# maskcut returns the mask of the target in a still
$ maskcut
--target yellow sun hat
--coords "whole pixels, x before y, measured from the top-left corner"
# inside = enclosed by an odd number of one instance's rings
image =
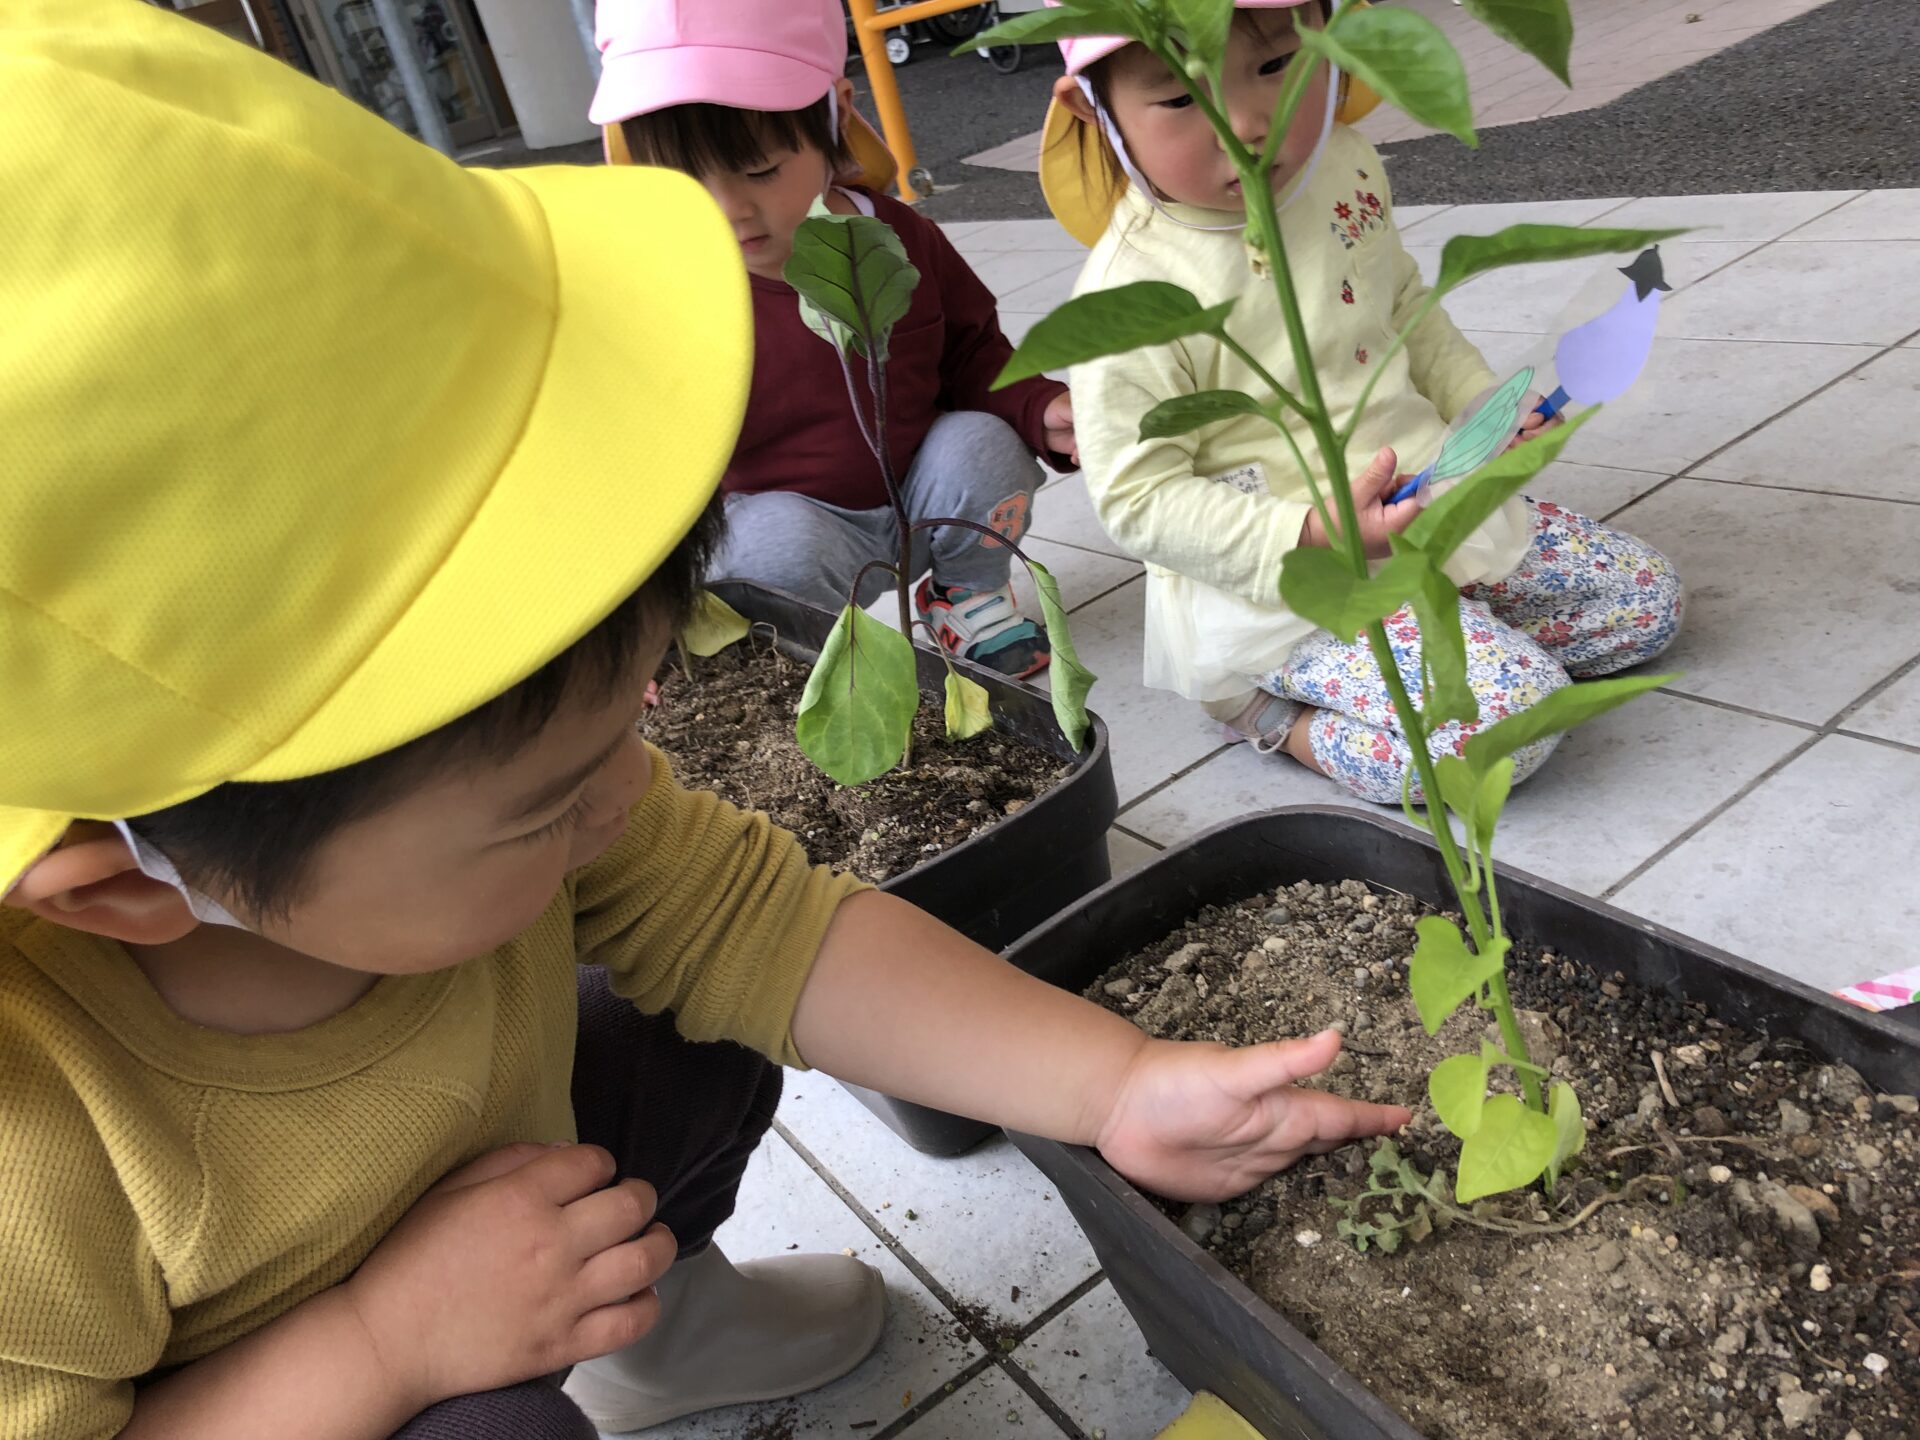
[[[1051,213],[1073,238],[1090,247],[1099,241],[1129,183],[1099,128],[1084,122],[1055,98],[1049,104],[1041,136],[1039,163],[1040,184]],[[1059,42],[1068,77],[1077,77],[1093,64],[1132,42],[1121,36],[1077,36]],[[1339,79],[1334,118],[1337,123],[1352,124],[1367,115],[1381,102],[1378,95],[1364,82],[1342,72]],[[1238,0],[1238,8],[1292,8],[1307,0]],[[1353,0],[1356,5],[1365,6],[1369,0]]]
[[[182,801],[230,780],[282,780],[340,768],[432,731],[515,684],[589,630],[656,568],[708,505],[736,439],[751,371],[750,303],[731,230],[697,184],[669,171],[554,168],[466,171],[329,89],[194,22],[137,0],[8,0],[0,14],[0,297],[0,894],[78,818],[119,819]]]

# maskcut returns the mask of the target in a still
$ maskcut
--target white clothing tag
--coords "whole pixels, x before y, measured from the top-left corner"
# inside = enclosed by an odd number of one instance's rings
[[[1247,495],[1267,495],[1271,493],[1267,485],[1263,465],[1256,461],[1227,472],[1205,478],[1217,483],[1229,484]]]

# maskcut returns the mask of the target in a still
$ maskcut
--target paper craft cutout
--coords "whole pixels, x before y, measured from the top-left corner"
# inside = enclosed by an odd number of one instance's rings
[[[1548,420],[1559,414],[1569,403],[1598,404],[1616,399],[1638,378],[1649,355],[1662,295],[1669,291],[1657,245],[1641,253],[1630,265],[1619,270],[1631,283],[1607,312],[1562,334],[1553,353],[1560,384],[1535,410]],[[1500,451],[1518,430],[1519,401],[1535,371],[1529,366],[1501,385],[1465,426],[1449,436],[1434,463],[1389,494],[1389,505],[1412,499],[1431,483],[1468,475]],[[1502,433],[1492,434],[1492,417],[1505,408],[1510,421]]]
[[[1835,992],[1838,997],[1867,1010],[1884,1011],[1903,1007],[1920,1001],[1920,966],[1915,966],[1874,980],[1863,981]]]

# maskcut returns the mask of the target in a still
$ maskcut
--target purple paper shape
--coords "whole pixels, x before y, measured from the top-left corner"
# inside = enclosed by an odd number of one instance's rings
[[[1556,346],[1555,362],[1560,384],[1572,399],[1582,404],[1597,404],[1613,400],[1626,391],[1640,374],[1650,353],[1662,292],[1656,289],[1640,299],[1636,285],[1630,282],[1617,302],[1606,313],[1565,333]]]

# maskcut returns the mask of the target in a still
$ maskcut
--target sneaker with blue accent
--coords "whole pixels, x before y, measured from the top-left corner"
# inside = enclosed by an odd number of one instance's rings
[[[949,653],[1018,679],[1035,674],[1051,662],[1045,630],[1021,612],[1010,585],[986,591],[939,587],[929,575],[920,582],[915,595],[918,614],[932,629],[941,644]]]

